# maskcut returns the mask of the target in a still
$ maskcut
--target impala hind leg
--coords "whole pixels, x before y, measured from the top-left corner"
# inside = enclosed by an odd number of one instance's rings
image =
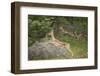
[[[71,49],[70,46],[70,44],[66,44],[65,46],[71,54],[73,57],[74,55],[74,54]]]

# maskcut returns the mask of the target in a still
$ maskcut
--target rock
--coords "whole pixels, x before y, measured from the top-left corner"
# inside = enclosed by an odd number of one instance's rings
[[[50,41],[45,41],[41,42],[38,42],[34,43],[31,47],[28,48],[28,59],[31,60],[40,60],[53,59],[67,59],[72,58],[71,53],[65,48],[60,47],[53,45],[55,44],[50,43]]]

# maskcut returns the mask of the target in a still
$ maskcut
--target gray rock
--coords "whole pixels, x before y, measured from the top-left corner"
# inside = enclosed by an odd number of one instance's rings
[[[60,47],[53,45],[55,44],[50,43],[50,41],[45,41],[41,42],[38,42],[34,43],[31,47],[28,48],[28,59],[31,60],[40,60],[53,59],[67,59],[72,58],[71,53],[65,48]]]

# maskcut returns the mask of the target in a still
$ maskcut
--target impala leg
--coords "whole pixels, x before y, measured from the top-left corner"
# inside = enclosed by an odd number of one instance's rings
[[[65,46],[71,54],[73,57],[74,55],[70,47],[70,44],[66,44]]]

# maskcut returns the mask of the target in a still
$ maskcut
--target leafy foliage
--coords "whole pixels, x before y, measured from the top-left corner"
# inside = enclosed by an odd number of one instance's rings
[[[45,16],[33,15],[29,15],[28,18],[28,46],[30,46],[34,43],[36,42],[34,41],[39,41],[44,38],[45,38],[46,34],[52,30],[53,29],[54,29],[55,37],[58,35],[58,38],[60,34],[63,34],[62,30],[58,29],[61,27],[63,27],[64,30],[70,33],[70,36],[73,36],[73,38],[78,39],[83,38],[87,39],[87,18],[85,17],[70,17],[56,16]]]

